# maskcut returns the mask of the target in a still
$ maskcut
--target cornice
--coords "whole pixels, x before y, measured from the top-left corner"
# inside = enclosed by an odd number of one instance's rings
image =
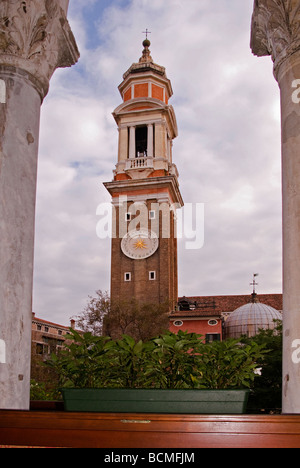
[[[131,74],[142,73],[150,71],[155,73],[161,76],[166,77],[166,72],[165,67],[159,66],[161,65],[156,64],[151,61],[152,62],[147,62],[143,63],[139,62],[140,63],[133,63],[129,69],[123,74],[123,78],[124,80]]]
[[[171,195],[173,203],[179,203],[180,206],[183,206],[184,204],[180,191],[178,182],[177,177],[173,175],[162,177],[157,177],[141,179],[135,179],[119,181],[105,182],[104,185],[108,191],[113,197],[121,194],[126,195],[126,193],[131,193],[134,189],[134,191],[143,190],[146,192],[152,189],[158,189],[167,188]]]
[[[139,65],[139,68],[134,71],[133,70],[134,65],[138,65],[138,64],[133,64],[131,68],[123,75],[123,81],[118,87],[120,93],[122,96],[122,93],[127,87],[133,83],[138,83],[141,81],[151,81],[154,83],[158,83],[163,86],[166,86],[167,90],[168,90],[169,98],[173,95],[173,91],[172,87],[171,82],[167,77],[165,73],[156,73],[153,67],[156,64],[142,64],[143,68],[141,71],[140,64]],[[165,70],[164,66],[159,68]]]
[[[172,105],[166,104],[158,99],[152,98],[136,98],[125,102],[121,104],[116,108],[112,114],[117,124],[121,126],[120,119],[125,116],[144,115],[149,115],[157,113],[157,111],[168,116],[170,124],[170,128],[172,129],[172,138],[176,138],[178,135],[178,126],[176,117],[174,109]],[[149,105],[149,108],[145,109],[138,108],[142,105]],[[142,122],[138,121],[136,122],[132,121],[131,125],[139,124]],[[154,123],[157,119],[155,121],[150,118],[148,123]],[[136,105],[137,109],[134,109]],[[129,124],[126,124],[127,127]]]

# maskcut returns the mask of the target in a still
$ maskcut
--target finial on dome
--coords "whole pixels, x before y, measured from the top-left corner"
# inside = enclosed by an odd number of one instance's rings
[[[257,292],[255,290],[255,286],[259,285],[257,284],[259,283],[256,283],[255,279],[258,275],[258,273],[254,273],[253,276],[253,282],[249,284],[252,286],[253,286],[253,293]]]
[[[255,286],[259,285],[258,284],[255,280],[256,276],[258,276],[258,273],[254,273],[256,274],[253,274],[253,282],[249,284],[252,286],[253,286],[253,293],[251,295],[251,302],[255,303],[258,302],[259,302],[256,291]]]
[[[149,48],[151,44],[149,39],[145,39],[142,44],[143,44],[144,48],[148,47]]]
[[[145,34],[146,34],[146,39],[142,42],[144,48],[142,57],[140,58],[139,62],[153,62],[153,60],[150,54],[150,52],[149,48],[151,44],[150,40],[148,38],[148,34],[151,34],[151,32],[146,29],[147,30],[142,33]]]

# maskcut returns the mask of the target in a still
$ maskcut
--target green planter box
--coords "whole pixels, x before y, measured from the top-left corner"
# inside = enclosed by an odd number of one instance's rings
[[[240,414],[245,413],[249,394],[249,390],[178,390],[146,389],[63,389],[64,407],[66,411],[79,412],[95,412],[156,413],[179,414]]]

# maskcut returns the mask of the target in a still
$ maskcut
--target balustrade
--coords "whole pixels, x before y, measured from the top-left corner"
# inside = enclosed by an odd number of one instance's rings
[[[136,169],[153,168],[153,158],[151,157],[143,156],[139,156],[135,158],[130,158],[126,161],[125,170]]]

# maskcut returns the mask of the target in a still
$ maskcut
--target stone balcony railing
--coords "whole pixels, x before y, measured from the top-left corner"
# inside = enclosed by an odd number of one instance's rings
[[[126,159],[125,170],[135,169],[144,169],[151,168],[151,170],[154,166],[153,161],[154,157],[150,157],[142,156],[144,157],[131,158],[127,160]]]
[[[141,156],[139,157],[126,159],[118,162],[114,171],[114,175],[124,173],[130,173],[131,177],[135,178],[139,178],[142,176],[146,176],[145,171],[151,172],[155,170],[162,170],[166,171],[171,175],[179,176],[177,168],[175,164],[169,162],[166,158],[158,157],[153,157]]]

